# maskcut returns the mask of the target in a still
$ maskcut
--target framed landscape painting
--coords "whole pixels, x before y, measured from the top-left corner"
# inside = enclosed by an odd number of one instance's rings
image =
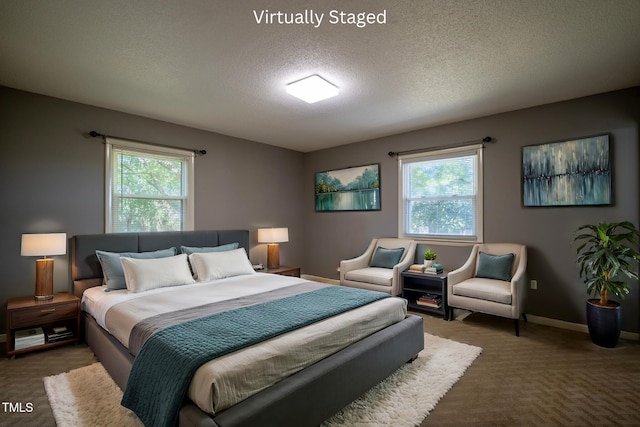
[[[608,205],[612,204],[611,165],[609,141],[609,135],[601,135],[591,137],[554,143],[522,147],[523,204],[530,207],[543,206],[565,206]]]
[[[319,212],[348,211],[373,211],[381,209],[380,192],[380,164],[372,164],[368,165],[315,173],[315,210]]]

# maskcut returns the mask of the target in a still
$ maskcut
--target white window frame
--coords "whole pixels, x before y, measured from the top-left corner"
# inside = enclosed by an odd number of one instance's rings
[[[428,151],[398,156],[398,207],[399,211],[398,218],[398,237],[407,238],[435,243],[468,244],[483,243],[483,146],[482,144]],[[405,188],[405,165],[416,162],[459,157],[469,155],[476,155],[476,161],[475,230],[475,235],[459,235],[457,236],[407,233],[408,222],[408,188]]]
[[[113,208],[114,198],[118,196],[114,192],[114,180],[113,176],[115,169],[115,159],[114,150],[123,150],[141,155],[161,156],[173,158],[176,160],[184,161],[187,166],[186,176],[183,176],[183,186],[186,186],[186,197],[175,197],[184,200],[184,204],[182,222],[182,231],[194,230],[194,190],[195,152],[188,150],[184,150],[173,148],[163,147],[109,137],[105,137],[105,229],[105,233],[122,232],[119,230],[115,230],[113,222]]]

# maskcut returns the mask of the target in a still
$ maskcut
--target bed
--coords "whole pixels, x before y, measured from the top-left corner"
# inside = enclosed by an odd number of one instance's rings
[[[375,332],[364,335],[352,343],[342,343],[338,350],[322,356],[290,374],[286,374],[240,400],[213,410],[204,409],[194,389],[193,383],[189,388],[189,395],[182,403],[177,420],[180,426],[249,426],[318,425],[326,419],[410,360],[423,348],[423,326],[421,317],[407,315],[383,325]],[[101,266],[95,254],[97,250],[119,253],[126,252],[148,252],[174,247],[216,247],[234,244],[248,253],[250,243],[248,230],[211,230],[207,231],[81,235],[71,238],[72,277],[75,294],[83,297],[83,325],[86,342],[118,385],[125,391],[135,357],[123,343],[124,338],[106,331],[104,318],[89,307],[92,303],[89,295],[101,295],[100,288],[104,286]],[[248,276],[253,284],[245,284],[245,279],[233,277],[215,283],[227,286],[254,286],[258,282],[267,289],[278,292],[299,287],[313,287],[319,284],[289,277],[256,273]],[[166,289],[167,294],[177,296],[192,292],[189,287],[197,288],[206,286],[195,283],[180,290]],[[317,324],[342,323],[330,318]],[[286,336],[304,333],[295,330]],[[137,315],[139,308],[132,308],[131,312]],[[351,311],[338,316],[352,316]]]

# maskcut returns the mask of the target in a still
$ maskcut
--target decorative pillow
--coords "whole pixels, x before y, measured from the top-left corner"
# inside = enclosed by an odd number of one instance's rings
[[[402,257],[404,252],[404,248],[399,248],[389,249],[381,247],[378,247],[375,252],[373,258],[371,262],[370,267],[375,267],[388,268],[392,269],[395,265],[399,263]]]
[[[181,252],[187,255],[191,255],[192,253],[196,253],[217,252],[226,251],[236,249],[239,247],[239,243],[232,243],[213,247],[193,247],[181,246]]]
[[[121,257],[125,257],[143,259],[159,258],[175,256],[177,252],[176,247],[150,252],[143,252],[139,253],[133,252],[118,253],[96,250],[96,255],[101,264],[107,290],[126,289],[125,277],[120,260]]]
[[[187,254],[188,256],[194,253],[198,253],[219,252],[237,249],[239,247],[239,243],[232,243],[213,247],[193,247],[181,246],[181,253]],[[193,262],[189,259],[190,266],[194,279],[198,279],[197,273],[191,263]]]
[[[218,252],[196,253],[189,255],[189,260],[194,271],[198,278],[198,281],[206,281],[248,274],[254,274],[255,272],[248,258],[245,250],[241,248],[240,249]]]
[[[507,281],[511,281],[511,272],[515,256],[513,253],[502,255],[491,255],[480,251],[476,276],[476,277],[493,279]]]
[[[190,284],[195,283],[188,266],[186,253],[175,256],[160,258],[152,258],[146,259],[122,257],[120,259],[123,269],[127,288],[129,292],[137,293],[157,288]]]

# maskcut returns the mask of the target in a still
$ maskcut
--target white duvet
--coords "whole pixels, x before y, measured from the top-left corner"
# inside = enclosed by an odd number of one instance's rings
[[[200,367],[193,376],[188,393],[189,398],[204,411],[211,414],[223,410],[272,385],[284,378],[326,357],[371,334],[403,319],[406,314],[406,301],[399,298],[387,298],[213,360]],[[182,286],[156,289],[138,293],[130,293],[124,290],[106,292],[104,287],[91,288],[84,292],[82,301],[83,309],[92,315],[100,326],[107,330],[126,347],[129,341],[129,335],[136,323],[155,315],[273,290],[303,282],[301,278],[259,273]]]

